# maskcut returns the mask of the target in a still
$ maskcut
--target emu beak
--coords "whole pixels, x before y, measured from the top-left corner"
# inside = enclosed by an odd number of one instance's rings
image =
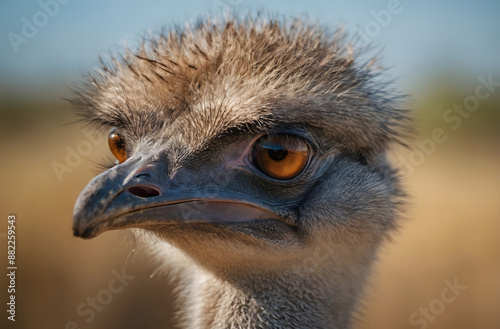
[[[94,178],[81,193],[75,205],[73,219],[73,227],[74,235],[83,238],[92,238],[105,231],[133,227],[145,228],[163,225],[202,223],[217,225],[259,219],[274,219],[283,220],[266,205],[248,195],[224,188],[214,189],[212,184],[209,192],[187,176],[182,184],[175,183],[163,174],[159,167],[154,165],[149,165],[140,169],[137,161],[130,159],[125,162],[110,169]],[[176,182],[182,181],[182,177],[176,177]]]

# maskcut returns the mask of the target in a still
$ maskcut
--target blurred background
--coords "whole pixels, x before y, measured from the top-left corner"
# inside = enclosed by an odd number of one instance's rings
[[[16,322],[7,321],[5,310],[0,320],[0,328],[170,328],[174,325],[172,287],[164,278],[154,275],[154,267],[145,260],[147,256],[123,234],[110,232],[90,241],[74,238],[71,230],[73,205],[79,193],[98,170],[95,163],[109,154],[104,136],[94,135],[77,123],[65,98],[70,96],[68,87],[82,81],[82,75],[96,67],[98,55],[119,51],[124,44],[135,45],[140,36],[173,24],[195,21],[197,17],[232,9],[260,9],[287,17],[304,15],[333,27],[343,23],[351,34],[357,34],[361,42],[376,45],[387,69],[387,73],[410,98],[418,127],[418,134],[411,143],[413,150],[395,150],[391,155],[394,163],[402,169],[411,200],[406,220],[392,242],[383,248],[357,329],[380,328],[471,328],[500,329],[500,2],[495,0],[395,1],[273,1],[223,0],[170,1],[164,0],[122,1],[72,0],[0,0],[0,173],[1,177],[0,208],[3,222],[0,226],[1,265],[7,267],[7,215],[16,214],[17,257]],[[119,293],[107,294],[109,283],[124,270],[128,277]],[[453,301],[443,301],[442,290],[457,282],[460,286]],[[5,309],[7,279],[4,274],[0,276],[0,296]]]

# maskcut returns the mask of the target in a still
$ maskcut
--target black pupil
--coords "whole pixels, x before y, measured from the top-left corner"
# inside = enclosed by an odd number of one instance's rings
[[[115,135],[115,144],[118,149],[122,149],[125,148],[125,142],[123,138],[117,135]]]
[[[284,159],[287,156],[288,152],[287,150],[277,145],[267,145],[267,151],[270,158],[275,161],[280,161]]]

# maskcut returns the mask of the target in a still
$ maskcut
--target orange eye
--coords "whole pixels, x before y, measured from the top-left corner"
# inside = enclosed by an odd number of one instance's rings
[[[118,161],[119,163],[123,163],[127,158],[126,144],[125,140],[122,135],[118,132],[116,128],[112,128],[109,134],[108,139],[108,143],[111,151],[114,156]]]
[[[268,135],[260,138],[255,144],[253,150],[253,160],[255,165],[265,174],[273,178],[283,180],[291,179],[297,176],[305,167],[309,158],[310,150],[307,143],[301,139],[293,136],[285,135]]]

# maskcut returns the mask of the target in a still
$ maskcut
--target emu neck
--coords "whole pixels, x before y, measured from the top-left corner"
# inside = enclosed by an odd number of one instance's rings
[[[190,287],[185,292],[187,307],[186,312],[187,328],[197,329],[206,328],[345,328],[350,328],[352,312],[356,305],[356,300],[363,285],[358,283],[355,277],[333,277],[327,278],[318,273],[306,274],[297,272],[265,274],[234,277],[224,279],[209,273],[197,272],[194,276]]]

